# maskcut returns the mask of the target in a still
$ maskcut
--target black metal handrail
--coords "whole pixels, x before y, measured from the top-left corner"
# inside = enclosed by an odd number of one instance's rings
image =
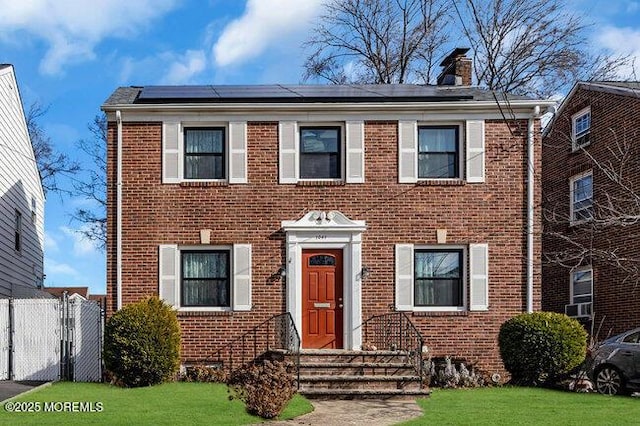
[[[228,343],[217,351],[214,359],[219,363],[229,372],[262,358],[270,352],[281,351],[294,355],[296,375],[299,383],[299,371],[301,339],[290,312],[286,312],[272,317]]]
[[[424,344],[424,340],[421,334],[404,312],[393,312],[371,317],[363,323],[363,342],[367,345],[374,346],[379,350],[386,350],[406,352],[420,378],[420,383],[422,386],[423,376],[422,353]]]

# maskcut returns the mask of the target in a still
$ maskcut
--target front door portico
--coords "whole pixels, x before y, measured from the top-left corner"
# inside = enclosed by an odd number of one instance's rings
[[[361,273],[362,267],[361,256],[362,234],[366,229],[365,221],[354,221],[337,211],[311,211],[297,221],[282,221],[282,228],[286,235],[286,286],[287,310],[291,313],[297,328],[302,334],[302,348],[339,348],[360,350],[362,344],[361,325]]]

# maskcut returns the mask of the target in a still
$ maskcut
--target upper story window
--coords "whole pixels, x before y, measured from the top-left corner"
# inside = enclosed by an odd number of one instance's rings
[[[570,194],[571,199],[570,208],[570,220],[573,222],[578,222],[588,220],[593,218],[593,176],[591,171],[578,175],[571,178],[571,189]]]
[[[468,120],[461,122],[434,123],[426,122],[420,123],[416,120],[398,120],[398,183],[417,183],[422,180],[425,184],[450,184],[445,180],[470,183],[486,183],[485,162],[485,120]]]
[[[414,306],[433,307],[454,307],[458,308],[464,306],[463,295],[463,250],[442,250],[428,249],[430,250],[415,250],[414,255],[415,274],[414,279]]]
[[[591,109],[589,107],[580,111],[572,116],[572,138],[573,150],[576,150],[590,144]]]
[[[207,123],[197,122],[163,121],[162,126],[162,183],[167,184],[179,184],[187,181],[187,186],[194,181],[198,181],[198,185],[202,184],[207,185],[207,181],[215,185],[236,184],[244,184],[248,183],[247,168],[247,122],[215,122]]]
[[[225,128],[186,128],[184,131],[184,179],[225,179]]]
[[[588,303],[592,302],[592,292],[593,284],[592,271],[591,267],[577,269],[571,273],[571,304],[584,303]]]
[[[16,251],[20,252],[22,248],[22,214],[18,211],[16,209],[15,214],[15,230],[14,247]]]
[[[459,126],[418,126],[418,178],[459,178],[460,174],[459,170],[460,158]]]
[[[300,179],[341,179],[341,127],[315,127],[305,126],[300,128]]]
[[[181,271],[181,306],[186,307],[230,307],[230,260],[229,250],[216,250],[214,251],[181,251],[182,266]]]
[[[360,120],[354,121],[349,120],[344,122],[314,122],[280,121],[278,127],[279,148],[278,171],[280,184],[325,185],[329,181],[333,184],[365,183],[365,142],[364,121]]]

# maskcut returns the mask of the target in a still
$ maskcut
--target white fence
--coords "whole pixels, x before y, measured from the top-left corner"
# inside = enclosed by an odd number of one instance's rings
[[[102,374],[101,362],[102,340],[102,314],[101,309],[97,302],[66,298],[60,299],[0,299],[0,380],[29,380],[46,381],[62,379],[81,381],[100,381]]]

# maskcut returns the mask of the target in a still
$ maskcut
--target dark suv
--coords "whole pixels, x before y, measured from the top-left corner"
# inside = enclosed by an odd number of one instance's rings
[[[640,391],[640,327],[605,340],[595,349],[591,356],[591,366],[588,371],[598,393],[610,395],[623,394]]]

